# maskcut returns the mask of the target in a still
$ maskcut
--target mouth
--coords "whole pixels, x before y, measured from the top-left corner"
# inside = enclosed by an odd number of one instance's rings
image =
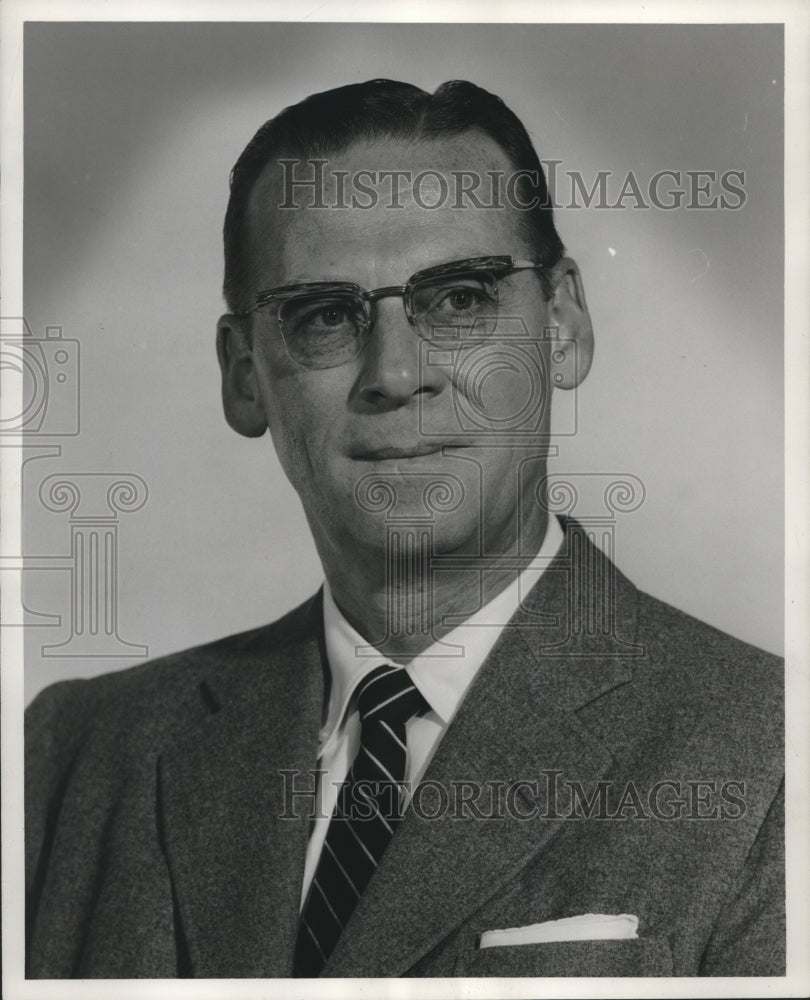
[[[404,460],[418,458],[436,454],[441,454],[445,446],[441,443],[431,442],[421,442],[415,445],[401,446],[387,445],[379,447],[357,449],[352,452],[350,457],[356,460],[370,462],[392,460]]]

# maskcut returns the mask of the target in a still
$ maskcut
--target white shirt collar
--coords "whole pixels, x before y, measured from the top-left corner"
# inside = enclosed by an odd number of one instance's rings
[[[541,548],[532,562],[514,581],[474,614],[408,663],[406,668],[414,683],[444,725],[450,722],[473,680],[506,624],[518,609],[522,600],[537,583],[556,554],[563,540],[563,531],[556,517],[550,516]],[[332,680],[327,718],[320,734],[321,749],[336,735],[358,682],[377,665],[394,662],[375,649],[350,625],[335,603],[329,585],[325,581],[323,601],[325,644]]]

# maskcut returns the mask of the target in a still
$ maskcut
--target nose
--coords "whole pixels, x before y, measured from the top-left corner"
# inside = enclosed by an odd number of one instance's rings
[[[407,319],[400,296],[376,302],[376,318],[362,356],[362,366],[356,385],[357,394],[364,403],[378,409],[391,409],[400,407],[422,395],[435,395],[442,391],[444,378],[436,366],[430,366],[425,363],[426,357],[418,331]]]

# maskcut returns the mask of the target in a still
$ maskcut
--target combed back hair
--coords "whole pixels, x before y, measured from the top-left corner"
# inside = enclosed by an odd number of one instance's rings
[[[230,176],[230,195],[224,225],[224,247],[225,267],[223,293],[230,312],[241,313],[250,308],[247,212],[252,188],[269,162],[292,157],[315,159],[340,153],[357,141],[384,139],[414,140],[439,138],[476,130],[491,138],[503,150],[515,171],[531,171],[531,178],[523,176],[516,186],[516,197],[522,205],[538,199],[536,207],[521,211],[520,225],[537,262],[552,266],[565,252],[555,228],[545,176],[535,149],[522,123],[500,98],[469,82],[457,80],[444,83],[432,94],[410,84],[381,79],[376,79],[315,94],[286,109],[260,127],[239,158]]]

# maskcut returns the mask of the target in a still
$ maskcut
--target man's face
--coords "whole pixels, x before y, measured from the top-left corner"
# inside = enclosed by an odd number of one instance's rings
[[[521,516],[537,516],[534,489],[545,468],[540,436],[548,432],[550,343],[543,338],[550,316],[538,273],[528,270],[500,278],[497,334],[484,342],[473,335],[464,346],[426,343],[406,316],[401,297],[386,297],[376,303],[376,320],[363,352],[341,366],[312,370],[290,358],[279,331],[275,304],[254,313],[249,332],[250,380],[282,465],[302,501],[323,560],[351,546],[379,550],[385,546],[385,514],[431,520],[437,551],[478,552],[486,540],[487,551],[513,551]],[[530,261],[533,253],[521,233],[519,212],[513,208],[456,207],[455,188],[444,200],[438,180],[427,175],[414,201],[411,185],[403,182],[399,199],[392,199],[390,178],[381,180],[380,170],[437,171],[454,185],[453,171],[502,171],[507,178],[513,170],[498,145],[478,134],[463,135],[419,143],[385,142],[357,144],[330,158],[324,169],[324,202],[332,207],[340,198],[332,180],[341,172],[349,179],[344,200],[351,204],[352,179],[360,171],[377,171],[376,185],[364,174],[361,182],[377,193],[373,208],[311,207],[311,191],[296,189],[294,209],[277,207],[289,199],[278,164],[271,164],[256,184],[250,201],[251,294],[291,283],[346,280],[369,290],[405,283],[416,271],[453,261],[499,254]],[[312,176],[312,167],[301,161],[294,176]]]

